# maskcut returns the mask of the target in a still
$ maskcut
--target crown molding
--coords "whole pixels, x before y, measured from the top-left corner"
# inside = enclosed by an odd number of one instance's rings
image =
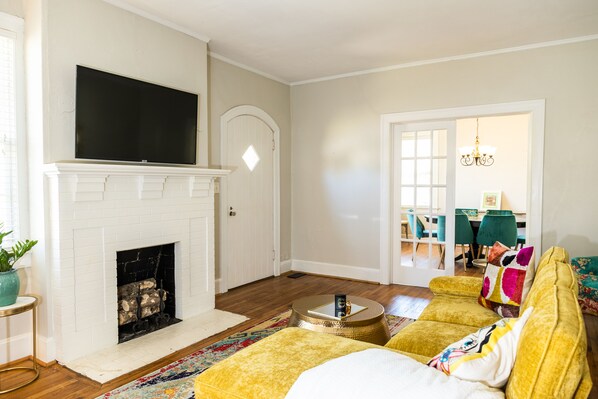
[[[208,54],[211,57],[230,64],[240,68],[257,74],[272,80],[288,85],[291,85],[288,81],[257,69],[238,62],[211,51],[209,51]]]
[[[103,1],[112,5],[130,12],[175,30],[200,40],[206,43],[209,43],[210,39],[209,37],[201,33],[174,23],[173,22],[131,5],[123,0],[103,0]]]
[[[594,40],[598,40],[598,34],[546,42],[537,43],[526,45],[495,50],[452,56],[401,64],[358,71],[342,74],[328,76],[324,77],[292,82],[289,84],[292,86],[321,82],[343,78],[363,75],[419,66],[441,63],[489,56],[508,53],[524,51],[535,49],[569,44]]]

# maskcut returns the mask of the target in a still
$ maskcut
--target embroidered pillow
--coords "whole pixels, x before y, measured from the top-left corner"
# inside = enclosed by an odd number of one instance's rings
[[[480,382],[495,388],[502,388],[508,380],[515,361],[518,342],[523,328],[533,309],[529,307],[520,318],[508,318],[502,319],[490,326],[484,327],[455,343],[450,345],[429,361],[428,365],[450,375],[466,380]]]
[[[518,251],[510,249],[497,241],[488,253],[488,262],[484,276],[482,289],[478,301],[481,305],[494,311],[504,317],[518,317],[521,304],[531,285],[533,278],[533,266],[534,252],[533,247],[527,247],[523,248]],[[528,276],[528,269],[532,269]]]

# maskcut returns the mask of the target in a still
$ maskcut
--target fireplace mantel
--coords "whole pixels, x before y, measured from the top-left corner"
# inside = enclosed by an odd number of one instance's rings
[[[226,170],[183,167],[76,162],[61,162],[46,165],[45,172],[48,185],[50,220],[48,254],[51,276],[52,315],[57,361],[66,362],[117,344],[118,340],[116,278],[116,252],[126,250],[175,242],[175,272],[177,317],[183,320],[213,309],[215,304],[214,247],[214,180],[230,172]]]
[[[210,183],[215,178],[226,176],[231,171],[219,169],[207,169],[192,167],[180,167],[149,165],[139,164],[140,165],[120,164],[76,162],[63,162],[45,165],[45,174],[51,178],[59,176],[65,180],[70,177],[73,186],[70,190],[74,196],[74,202],[103,200],[106,188],[105,184],[109,177],[124,176],[136,178],[133,183],[137,186],[137,192],[140,199],[162,198],[164,187],[167,178],[187,178],[186,184],[190,197],[196,197],[209,196]]]
[[[229,170],[217,169],[200,168],[188,166],[164,166],[156,165],[134,164],[99,163],[83,162],[57,162],[59,163],[45,164],[45,175],[57,175],[61,174],[74,175],[109,175],[132,176],[147,175],[170,176],[202,176],[215,178],[225,176],[231,172]]]

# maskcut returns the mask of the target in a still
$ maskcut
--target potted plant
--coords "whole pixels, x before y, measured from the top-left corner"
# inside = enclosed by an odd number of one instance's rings
[[[39,241],[33,240],[18,241],[10,248],[4,248],[1,243],[5,237],[12,233],[12,231],[2,232],[3,223],[0,223],[0,306],[6,306],[14,304],[16,301],[20,287],[20,280],[18,275],[13,267],[17,261],[35,245]]]

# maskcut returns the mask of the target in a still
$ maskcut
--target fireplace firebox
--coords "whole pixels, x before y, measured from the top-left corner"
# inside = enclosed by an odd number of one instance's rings
[[[176,318],[175,285],[175,243],[117,252],[117,275],[119,343],[125,342],[182,321]]]

